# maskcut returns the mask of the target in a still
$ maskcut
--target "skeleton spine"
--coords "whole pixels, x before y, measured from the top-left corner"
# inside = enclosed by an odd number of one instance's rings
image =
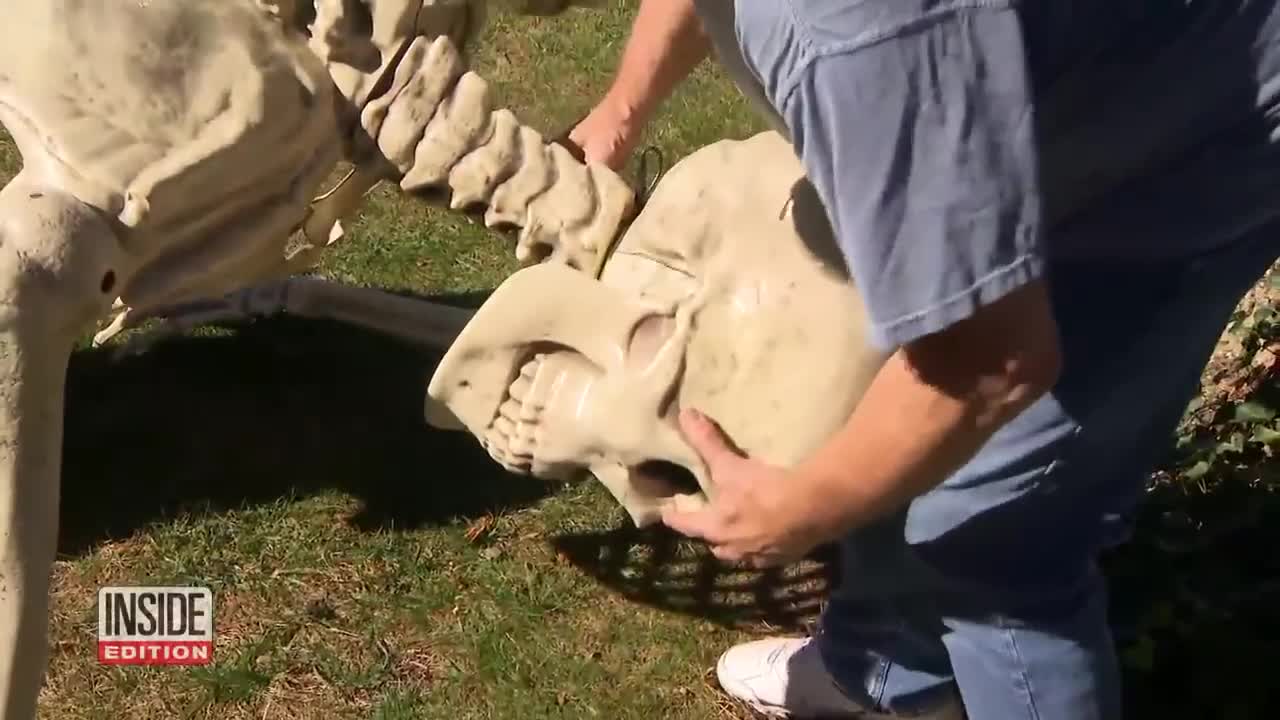
[[[419,38],[406,53],[391,89],[365,108],[361,124],[376,140],[380,151],[403,175],[399,185],[407,192],[439,192],[448,196],[448,206],[456,210],[483,208],[484,223],[491,228],[514,226],[520,228],[516,253],[521,261],[537,260],[552,253],[573,264],[600,258],[634,211],[634,195],[628,184],[608,167],[580,163],[562,145],[547,142],[538,131],[521,124],[509,109],[494,109],[487,81],[466,68],[453,43],[443,36],[430,40]],[[420,137],[416,129],[423,125],[417,113],[431,113]]]

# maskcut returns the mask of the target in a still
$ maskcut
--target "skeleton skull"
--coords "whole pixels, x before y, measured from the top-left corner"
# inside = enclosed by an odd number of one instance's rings
[[[605,484],[639,526],[656,522],[665,502],[705,499],[713,491],[700,460],[680,435],[674,418],[680,407],[695,407],[716,418],[737,446],[756,457],[785,466],[798,461],[841,426],[886,356],[865,343],[866,315],[834,241],[822,207],[788,143],[772,131],[741,141],[721,141],[695,152],[671,169],[606,263],[599,281],[551,264],[518,271],[499,287],[459,336],[438,367],[427,392],[453,415],[428,417],[434,425],[467,428],[507,469],[546,478],[586,468]],[[699,491],[682,495],[651,471],[665,463],[685,469],[697,480]]]

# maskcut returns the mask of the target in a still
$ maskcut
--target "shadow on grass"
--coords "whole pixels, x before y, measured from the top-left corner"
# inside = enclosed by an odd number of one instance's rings
[[[352,520],[358,527],[407,529],[536,502],[550,492],[550,485],[508,475],[492,462],[469,434],[432,430],[422,418],[425,389],[438,355],[336,323],[274,318],[255,322],[230,335],[180,338],[160,343],[142,355],[113,360],[108,349],[76,352],[69,369],[64,454],[60,552],[79,555],[105,539],[119,537],[184,510],[215,511],[338,490],[360,499],[363,508]],[[480,298],[445,298],[471,306]]]
[[[704,550],[695,550],[664,527],[639,529],[626,525],[610,531],[558,536],[551,541],[556,550],[573,565],[598,582],[634,602],[665,610],[707,619],[732,629],[757,628],[763,623],[783,632],[804,632],[810,630],[824,598],[837,581],[838,566],[833,549],[823,549],[805,561],[784,568],[755,570],[726,565]]]
[[[1227,720],[1280,717],[1280,687],[1274,682],[1274,668],[1280,665],[1280,519],[1280,493],[1235,485],[1201,497],[1175,496],[1174,491],[1154,493],[1142,515],[1138,537],[1106,558],[1112,585],[1116,638],[1124,659],[1128,718],[1221,718]],[[664,529],[637,530],[626,526],[610,531],[553,538],[555,548],[582,572],[628,600],[667,611],[707,619],[726,627],[783,634],[810,633],[826,595],[839,581],[835,550],[827,549],[810,560],[785,569],[761,571],[732,568],[704,552],[691,551]]]
[[[1223,467],[1219,483],[1203,492],[1168,482],[1153,489],[1142,508],[1134,539],[1103,558],[1112,589],[1112,622],[1124,665],[1127,718],[1245,719],[1280,717],[1280,684],[1275,683],[1274,668],[1280,665],[1280,470],[1280,462],[1260,456],[1242,459],[1234,473]],[[808,562],[784,570],[752,571],[726,566],[707,553],[690,549],[665,529],[636,530],[626,525],[611,531],[558,537],[552,541],[557,550],[583,572],[614,592],[640,604],[707,619],[728,627],[787,634],[811,631],[823,601],[839,580],[835,551],[829,549]],[[1273,381],[1251,399],[1280,408],[1280,390]]]

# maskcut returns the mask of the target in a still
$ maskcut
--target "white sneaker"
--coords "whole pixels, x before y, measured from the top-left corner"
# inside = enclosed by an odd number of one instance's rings
[[[720,657],[717,667],[717,677],[722,688],[731,696],[746,703],[757,712],[770,717],[836,720],[868,720],[899,717],[895,715],[875,712],[854,701],[843,693],[825,667],[817,647],[810,638],[776,638],[745,643],[732,647]],[[925,720],[964,720],[963,710],[957,698],[936,713],[918,717]]]

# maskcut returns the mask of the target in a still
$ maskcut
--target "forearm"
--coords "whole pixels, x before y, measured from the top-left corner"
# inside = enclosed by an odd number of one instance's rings
[[[1060,361],[1056,334],[1043,288],[1034,285],[984,311],[987,315],[895,353],[877,375],[844,427],[797,470],[797,482],[805,488],[794,496],[811,505],[806,510],[832,539],[904,507],[913,499],[935,487],[970,460],[997,430],[1048,391],[1057,379]]]
[[[696,14],[693,0],[642,0],[617,72],[604,101],[615,104],[626,116],[641,125],[710,52],[710,43]]]
[[[805,512],[830,513],[822,522],[832,539],[896,511],[937,485],[967,462],[1001,425],[1007,422],[1016,406],[1009,407],[1004,413],[983,415],[983,403],[949,397],[918,381],[900,352],[896,354],[882,368],[846,425],[797,471],[807,500],[815,505]]]

